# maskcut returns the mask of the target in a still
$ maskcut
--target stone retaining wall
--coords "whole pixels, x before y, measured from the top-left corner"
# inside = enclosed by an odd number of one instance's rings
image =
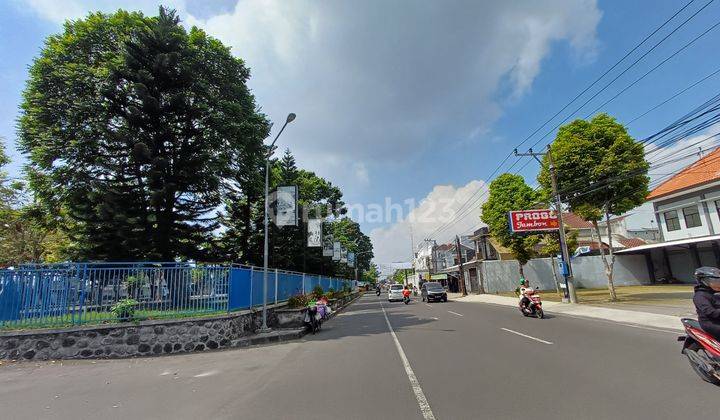
[[[210,350],[248,345],[247,337],[253,335],[262,324],[262,312],[258,310],[237,312],[221,316],[190,318],[179,320],[159,320],[97,326],[89,326],[66,329],[51,329],[9,332],[0,332],[0,360],[14,360],[18,359],[37,360],[103,358],[120,358],[191,352]],[[302,310],[291,315],[279,306],[268,306],[268,325],[272,328],[302,327],[302,323],[298,324],[294,318],[302,317]],[[279,322],[278,316],[285,321]],[[350,298],[342,303],[349,303]]]

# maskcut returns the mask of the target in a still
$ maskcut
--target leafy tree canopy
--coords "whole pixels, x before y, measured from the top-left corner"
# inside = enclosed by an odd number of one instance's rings
[[[598,221],[606,211],[610,214],[622,214],[642,204],[647,196],[649,180],[647,173],[649,166],[645,159],[643,145],[629,136],[625,127],[607,114],[599,114],[589,121],[577,120],[560,128],[556,138],[551,145],[552,156],[556,169],[558,188],[562,201],[570,206],[571,210],[587,220]],[[551,191],[548,156],[545,156],[538,181],[546,192]]]
[[[521,176],[508,173],[503,173],[490,183],[488,200],[482,206],[481,220],[488,225],[491,234],[503,246],[510,249],[514,256],[522,266],[534,256],[534,248],[539,240],[537,235],[523,235],[511,233],[509,225],[508,211],[530,209],[537,205],[538,193],[527,185]]]
[[[30,185],[42,204],[51,209],[64,208],[72,221],[70,235],[79,245],[78,258],[108,260],[198,258],[206,257],[211,232],[218,227],[214,211],[221,202],[224,179],[244,170],[237,167],[239,158],[260,153],[268,124],[260,114],[246,85],[249,73],[243,62],[230,54],[229,49],[197,28],[186,31],[173,11],[161,8],[157,18],[121,11],[109,15],[98,13],[67,23],[62,34],[49,37],[40,55],[32,65],[24,96],[19,124],[20,146],[29,158]]]

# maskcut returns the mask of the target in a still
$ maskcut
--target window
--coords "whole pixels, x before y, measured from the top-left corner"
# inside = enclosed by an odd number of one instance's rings
[[[664,217],[666,225],[667,231],[674,231],[680,229],[679,219],[678,214],[676,210],[671,210],[673,211],[668,211],[664,213]]]
[[[697,204],[693,206],[686,207],[682,209],[687,229],[688,228],[702,226],[702,223]]]

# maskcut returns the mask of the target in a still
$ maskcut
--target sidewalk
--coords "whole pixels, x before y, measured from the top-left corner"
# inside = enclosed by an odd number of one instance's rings
[[[681,317],[675,316],[630,310],[607,308],[588,305],[569,304],[557,302],[543,301],[543,307],[546,312],[554,314],[561,314],[606,320],[619,323],[667,330],[682,331]],[[465,297],[454,297],[454,301],[465,302],[487,303],[508,306],[517,307],[519,300],[515,297],[508,297],[489,294],[484,294],[480,295],[469,295]]]

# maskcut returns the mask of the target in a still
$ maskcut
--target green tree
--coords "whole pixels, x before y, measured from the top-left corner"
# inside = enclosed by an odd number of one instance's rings
[[[539,241],[539,235],[524,235],[511,233],[509,225],[508,211],[530,209],[537,205],[538,196],[537,192],[527,185],[521,176],[507,173],[503,173],[489,184],[489,197],[482,207],[481,220],[488,225],[491,235],[503,246],[509,249],[519,264],[519,275],[524,278],[523,266],[535,255],[535,247]]]
[[[396,269],[393,274],[392,277],[392,282],[396,284],[404,284],[407,277],[409,279],[412,274],[412,269]]]
[[[578,119],[560,128],[551,146],[552,157],[556,168],[558,188],[561,200],[574,212],[585,219],[592,222],[597,238],[608,281],[608,286],[611,300],[616,300],[613,273],[615,258],[613,251],[611,225],[607,223],[608,250],[602,245],[602,237],[598,223],[603,217],[608,223],[611,215],[620,215],[642,204],[648,193],[649,178],[647,174],[649,166],[645,158],[643,145],[632,138],[627,132],[625,127],[607,114],[600,114],[588,121]],[[538,180],[546,191],[551,191],[551,185],[547,155],[544,159]]]
[[[356,254],[356,266],[359,272],[363,273],[370,269],[371,265],[371,261],[374,256],[372,243],[369,237],[362,232],[358,223],[347,217],[340,217],[330,223],[330,230],[335,240],[340,242],[347,250]],[[354,269],[340,262],[333,262],[334,272],[338,275],[349,278],[354,278]]]
[[[56,262],[62,259],[67,245],[67,239],[58,231],[52,228],[41,208],[31,203],[27,194],[24,183],[18,180],[12,181],[3,167],[11,162],[4,151],[4,143],[0,138],[0,266],[16,266],[23,263],[34,262]]]
[[[205,258],[212,247],[212,233],[218,226],[215,210],[221,203],[224,179],[236,176],[240,158],[260,153],[267,123],[259,113],[246,84],[250,72],[242,61],[232,56],[229,49],[197,28],[186,31],[173,11],[161,8],[157,18],[122,11],[109,15],[94,13],[86,18],[66,23],[64,33],[49,37],[40,55],[33,64],[24,94],[19,125],[20,147],[29,157],[30,185],[42,205],[54,211],[65,208],[70,219],[69,234],[78,245],[78,258],[112,260],[145,259]],[[251,159],[249,171],[255,170],[255,160]]]
[[[363,273],[362,280],[363,281],[368,283],[374,285],[379,281],[380,272],[377,265],[371,262],[370,268]]]

